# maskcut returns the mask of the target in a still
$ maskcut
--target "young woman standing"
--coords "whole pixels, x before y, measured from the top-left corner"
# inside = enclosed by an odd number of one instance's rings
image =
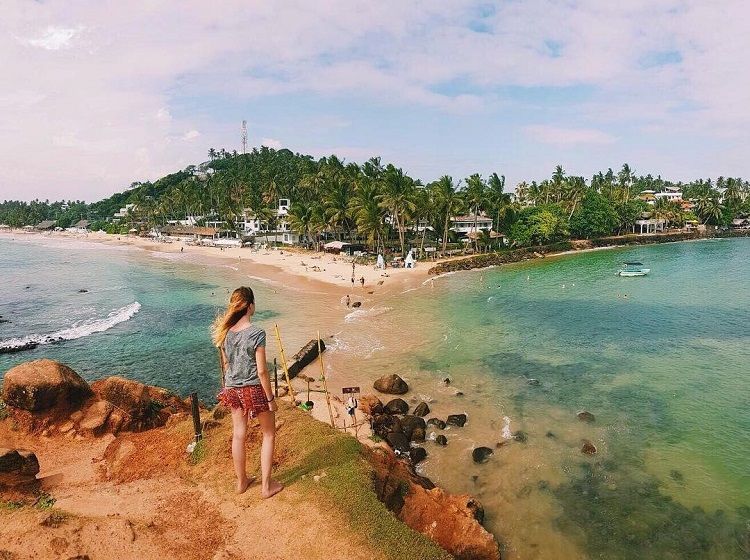
[[[218,395],[219,402],[231,409],[233,424],[232,454],[237,480],[236,492],[241,494],[248,488],[251,482],[246,473],[246,439],[249,418],[258,418],[263,435],[261,454],[261,496],[268,499],[282,490],[284,486],[271,478],[271,474],[275,439],[275,413],[277,407],[271,387],[265,356],[266,332],[251,322],[255,311],[254,291],[247,287],[240,287],[232,292],[226,312],[215,321],[212,330],[214,344],[220,351],[223,390]]]

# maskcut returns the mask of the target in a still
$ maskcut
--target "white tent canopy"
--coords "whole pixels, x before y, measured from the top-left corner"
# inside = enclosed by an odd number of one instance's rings
[[[340,250],[344,247],[350,245],[349,243],[346,243],[342,241],[332,241],[325,244],[323,248],[330,249],[336,249]]]

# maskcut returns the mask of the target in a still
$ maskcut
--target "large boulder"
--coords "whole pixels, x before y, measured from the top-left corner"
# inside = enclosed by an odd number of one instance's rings
[[[40,470],[38,459],[33,452],[22,449],[16,449],[0,448],[0,487],[5,486],[17,486],[34,482],[36,477]]]
[[[88,384],[71,368],[61,363],[47,359],[41,359],[20,364],[7,371],[4,378],[2,392],[2,399],[9,406],[31,412],[38,412],[53,409],[75,409],[87,398],[91,395],[91,390]]]
[[[130,431],[139,431],[165,425],[171,414],[190,412],[190,404],[165,389],[150,386],[131,380],[120,377],[114,376],[93,383],[92,388],[99,398],[112,404],[115,409],[112,413],[110,419],[111,431],[125,430]]]
[[[411,462],[415,465],[427,458],[427,452],[424,448],[420,447],[415,447],[410,450],[409,454]]]
[[[359,409],[365,414],[372,416],[376,414],[381,414],[383,411],[383,404],[377,396],[371,394],[362,395],[359,399]]]
[[[446,428],[446,422],[438,418],[431,418],[426,422],[427,426],[428,426],[432,425],[441,430]]]
[[[409,411],[409,406],[407,402],[400,398],[395,398],[385,404],[384,408],[384,412],[391,414],[405,414]]]
[[[405,415],[400,420],[403,434],[411,441],[424,441],[426,426],[424,419],[417,416],[409,415]]]
[[[452,426],[463,427],[467,420],[467,415],[462,413],[460,414],[448,415],[447,420],[447,424]]]
[[[113,404],[108,401],[100,400],[94,402],[85,412],[78,426],[78,430],[81,435],[89,437],[96,437],[102,435],[106,430],[108,421],[114,409]]]
[[[480,446],[482,447],[476,447],[472,452],[472,458],[475,463],[483,463],[487,462],[492,454],[494,453],[492,449],[488,447]]]
[[[430,409],[426,402],[420,402],[415,408],[413,412],[415,416],[423,417],[430,413]]]
[[[401,432],[392,432],[385,435],[385,439],[392,449],[401,453],[408,453],[410,449],[409,441],[405,435]]]
[[[387,414],[377,414],[372,417],[372,429],[375,434],[384,440],[389,433],[398,432],[402,432],[402,427],[401,422],[398,417]]]
[[[407,383],[402,378],[395,374],[385,375],[374,382],[373,388],[382,393],[399,395],[404,394],[409,390]]]

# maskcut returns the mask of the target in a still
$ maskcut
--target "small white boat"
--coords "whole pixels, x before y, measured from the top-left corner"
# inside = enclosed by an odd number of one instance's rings
[[[619,276],[628,277],[641,276],[645,276],[650,272],[650,268],[643,268],[643,264],[639,262],[625,262],[622,269],[618,273]]]

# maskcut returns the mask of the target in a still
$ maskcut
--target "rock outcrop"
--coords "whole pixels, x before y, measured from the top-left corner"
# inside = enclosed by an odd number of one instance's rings
[[[380,399],[376,396],[371,394],[364,394],[359,399],[359,408],[363,413],[371,416],[383,413],[383,404]]]
[[[463,427],[467,420],[467,415],[462,413],[460,414],[448,415],[447,420],[447,424],[452,426]]]
[[[415,416],[423,417],[429,414],[430,413],[430,409],[426,402],[420,402],[415,408],[413,412]]]
[[[20,364],[7,371],[3,379],[2,399],[8,406],[33,413],[55,409],[75,409],[92,394],[88,384],[74,371],[69,367],[53,360],[43,359]]]
[[[488,447],[481,446],[476,448],[472,450],[472,458],[474,462],[479,464],[487,462],[492,454],[494,453],[492,449]]]
[[[22,486],[35,482],[36,476],[40,470],[39,463],[36,456],[33,452],[22,449],[14,449],[0,448],[0,488]]]
[[[398,395],[405,394],[409,389],[407,383],[399,376],[395,374],[391,374],[382,377],[375,381],[373,385],[374,389],[382,393]]]
[[[427,489],[420,486],[413,486],[405,498],[403,506],[398,517],[412,528],[426,535],[459,560],[501,560],[498,544],[493,535],[483,528],[480,521],[483,517],[483,509],[475,499],[466,495],[449,495],[439,488]]]
[[[586,422],[594,422],[595,418],[595,416],[590,412],[586,410],[582,410],[576,413],[576,415],[579,420]]]

